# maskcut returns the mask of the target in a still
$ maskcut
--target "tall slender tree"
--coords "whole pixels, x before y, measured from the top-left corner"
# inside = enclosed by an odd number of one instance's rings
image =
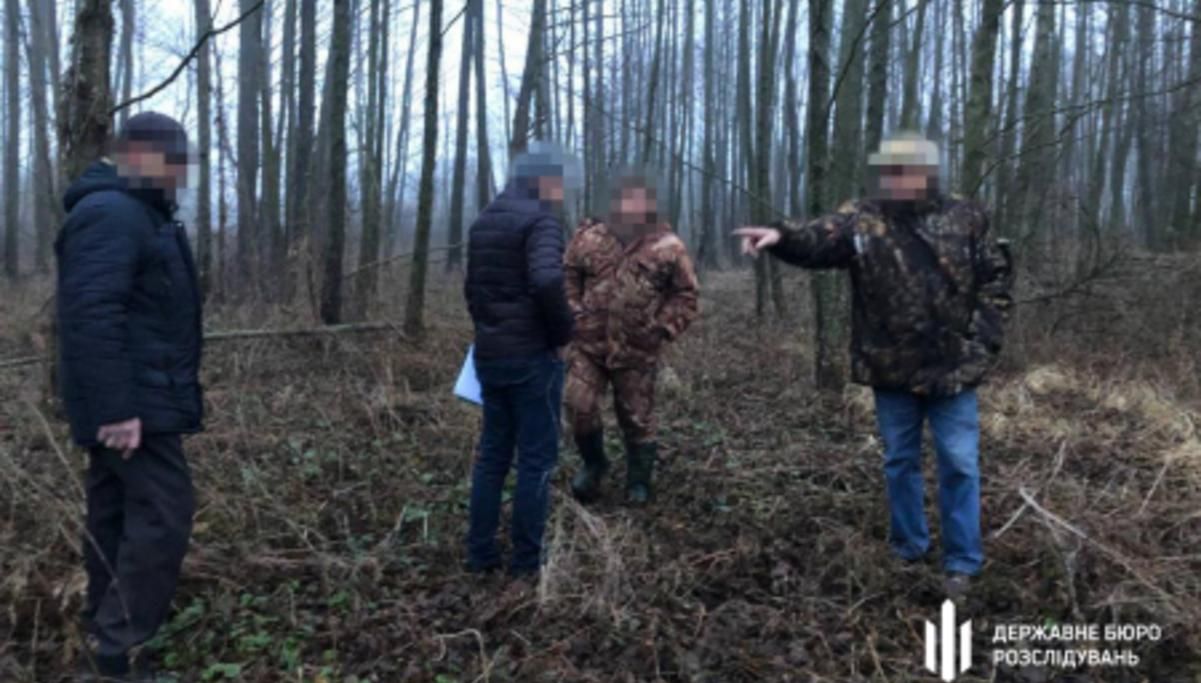
[[[420,182],[414,247],[403,329],[409,335],[420,335],[424,329],[424,303],[433,207],[434,177],[436,169],[436,160],[438,125],[438,89],[442,44],[442,0],[430,0],[430,24],[426,82],[422,171]],[[518,135],[519,126],[514,125],[514,135]],[[544,0],[539,0],[544,10]]]
[[[534,0],[532,20],[520,90],[517,97],[517,104],[514,114],[511,139],[509,144],[510,154],[524,150],[528,144],[530,134],[533,130],[531,119],[531,108],[535,93],[543,76],[545,64],[543,57],[543,35],[545,31],[547,0]]]
[[[863,163],[862,139],[863,135],[863,100],[865,71],[862,38],[865,32],[867,0],[845,0],[843,7],[837,82],[834,105],[833,146],[831,158],[831,199],[836,202],[848,199],[859,194]]]
[[[196,220],[198,275],[202,296],[206,297],[211,293],[213,286],[212,224],[211,207],[211,171],[212,129],[211,116],[212,79],[210,54],[211,46],[207,41],[200,48],[197,58],[197,134],[199,154],[199,174],[197,188],[197,205]],[[212,24],[209,0],[195,0],[194,6],[197,41],[202,40],[210,29]]]
[[[885,105],[888,89],[888,71],[891,41],[893,8],[893,0],[877,0],[873,14],[871,30],[871,44],[868,59],[868,96],[866,116],[865,148],[870,151],[877,149],[882,139],[885,121]]]
[[[830,88],[830,28],[832,17],[832,0],[809,0],[809,78],[806,126],[806,189],[808,216],[817,216],[825,211],[827,204],[828,134],[828,112],[824,103],[828,101]],[[836,286],[831,273],[814,273],[812,280],[815,350],[815,378],[818,386],[828,389],[839,388],[843,382],[834,357],[837,340],[833,320]]]
[[[449,249],[446,264],[446,270],[453,271],[460,269],[462,265],[463,214],[469,117],[471,63],[475,25],[474,12],[466,11],[463,18],[462,43],[459,73],[458,100],[453,177],[451,188],[449,219],[447,235]]]
[[[965,156],[962,189],[969,194],[976,194],[984,177],[986,161],[989,157],[988,142],[989,129],[993,126],[992,107],[993,75],[995,68],[996,45],[1004,6],[1003,0],[984,0],[981,22],[972,41],[971,87],[965,115]]]
[[[484,5],[483,0],[471,0],[471,6],[474,13],[475,41],[473,56],[474,62],[476,113],[477,201],[477,206],[482,209],[492,198],[494,191],[491,156],[487,128],[488,115],[485,60],[485,44]]]
[[[323,101],[323,107],[328,107],[329,167],[328,184],[327,222],[329,233],[325,251],[320,312],[322,322],[328,325],[342,322],[342,280],[346,227],[347,183],[346,98],[336,95]],[[349,91],[352,26],[351,0],[333,0],[333,31],[329,51],[330,73],[330,89],[335,93],[345,93]]]
[[[256,5],[256,0],[240,0],[241,12],[251,12],[242,22],[239,27],[237,145],[237,183],[238,191],[237,214],[237,255],[239,287],[246,292],[252,279],[260,226],[256,210],[258,199],[258,177],[260,169],[259,126],[260,81],[262,38],[262,12],[251,11]]]
[[[4,202],[4,273],[10,279],[15,280],[19,273],[19,250],[18,237],[21,200],[22,193],[18,190],[20,183],[21,113],[20,56],[19,47],[21,43],[21,20],[19,0],[5,0],[5,22],[4,26],[5,46],[5,109],[7,128],[5,136],[4,165],[4,187],[8,200]]]
[[[27,50],[30,108],[33,129],[32,134],[33,175],[32,218],[36,238],[35,247],[35,266],[40,273],[49,272],[49,254],[59,211],[53,165],[50,149],[50,113],[47,99],[50,82],[47,73],[48,53],[51,47],[45,25],[48,20],[47,4],[53,4],[45,0],[29,0],[28,7],[30,20],[28,33]]]

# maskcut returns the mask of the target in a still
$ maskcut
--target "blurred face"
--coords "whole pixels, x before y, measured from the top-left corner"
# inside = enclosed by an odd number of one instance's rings
[[[642,186],[629,186],[621,189],[620,193],[611,200],[610,210],[616,222],[626,225],[649,225],[657,223],[657,202],[655,190]]]
[[[543,176],[538,178],[538,195],[541,200],[551,202],[557,204],[564,202],[565,194],[564,179],[560,176]]]
[[[930,197],[936,181],[935,177],[936,169],[928,166],[912,165],[884,165],[876,168],[876,197],[886,201],[920,201]]]
[[[188,155],[169,153],[155,148],[152,144],[143,142],[128,142],[123,145],[116,155],[118,174],[130,181],[136,187],[159,189],[171,194],[188,186],[189,166]]]

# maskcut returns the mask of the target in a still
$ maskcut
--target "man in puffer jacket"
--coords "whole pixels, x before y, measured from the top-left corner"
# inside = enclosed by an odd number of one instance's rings
[[[612,194],[608,224],[590,219],[584,220],[566,252],[568,298],[576,321],[565,392],[569,419],[584,464],[572,482],[573,494],[584,503],[596,499],[607,468],[600,401],[612,384],[617,417],[625,441],[627,464],[626,499],[635,506],[647,503],[652,495],[652,480],[658,452],[654,410],[655,384],[659,359],[667,344],[678,338],[698,316],[699,285],[693,264],[684,243],[658,216],[654,184],[643,174],[629,171],[618,178]]]
[[[564,228],[560,216],[572,161],[558,149],[542,143],[533,143],[530,150],[515,159],[513,177],[504,191],[485,208],[469,229],[465,294],[474,327],[474,363],[483,394],[483,430],[473,471],[467,551],[467,569],[474,572],[488,572],[502,565],[496,538],[504,483],[516,455],[517,476],[513,499],[511,575],[528,578],[539,574],[543,559],[542,544],[549,504],[549,480],[557,464],[564,367],[564,349],[571,338],[572,319],[565,295],[563,268]]]
[[[201,430],[203,411],[198,372],[201,360],[201,302],[193,259],[183,226],[174,220],[176,190],[186,185],[189,159],[187,135],[177,122],[160,114],[144,113],[131,117],[115,143],[114,161],[99,160],[68,188],[63,201],[68,215],[55,244],[58,263],[57,303],[60,391],[75,442],[89,451],[86,533],[83,548],[88,584],[84,617],[97,642],[86,666],[105,680],[132,680],[128,650],[152,637],[167,616],[192,529],[194,493],[180,435]]]
[[[976,389],[1001,354],[1004,321],[1011,305],[1012,267],[1007,245],[992,238],[985,209],[975,202],[938,193],[939,150],[935,144],[916,135],[903,134],[887,140],[868,161],[875,177],[875,197],[846,204],[835,212],[806,223],[785,221],[769,227],[747,226],[734,232],[743,238],[743,250],[754,255],[763,250],[788,263],[808,268],[841,268],[849,270],[853,289],[851,359],[853,380],[874,388],[878,424],[885,446],[885,471],[891,514],[891,543],[897,556],[915,561],[926,553],[931,543],[924,513],[921,456],[923,422],[929,419],[939,466],[939,499],[947,593],[954,598],[963,594],[983,563],[980,523],[979,427]]]

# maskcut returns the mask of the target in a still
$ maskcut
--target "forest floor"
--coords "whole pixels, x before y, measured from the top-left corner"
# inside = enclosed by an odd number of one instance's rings
[[[461,571],[470,471],[480,412],[449,394],[471,332],[454,286],[435,288],[427,337],[418,343],[395,333],[216,342],[206,350],[208,430],[186,442],[200,499],[194,538],[170,624],[146,651],[179,681],[697,681],[935,681],[924,669],[924,621],[937,621],[942,597],[937,551],[929,563],[901,564],[889,554],[881,458],[869,392],[852,386],[840,395],[820,394],[812,386],[806,317],[756,325],[746,272],[713,275],[706,283],[703,320],[667,356],[660,389],[663,453],[655,505],[633,510],[620,503],[621,465],[600,504],[585,509],[569,498],[567,482],[578,461],[572,449],[563,450],[548,532],[549,562],[535,587]],[[957,680],[1201,682],[1201,450],[1196,365],[1151,375],[1089,348],[1096,340],[1039,361],[1013,362],[982,391],[982,495],[987,563],[958,617],[972,620],[975,666]],[[42,416],[35,392],[39,369],[0,372],[0,681],[56,681],[72,669],[83,642],[75,624],[85,586],[78,555],[84,456],[68,446],[63,426]],[[1026,643],[1022,645],[1134,651],[1139,665],[1066,670],[994,667],[992,635],[999,624],[1155,624],[1162,638],[1132,643]],[[43,301],[29,295],[0,302],[0,359],[30,354],[29,320]],[[209,327],[230,329],[289,325],[286,314],[214,309]],[[932,457],[926,454],[927,496],[938,548]],[[375,317],[400,319],[390,305]]]

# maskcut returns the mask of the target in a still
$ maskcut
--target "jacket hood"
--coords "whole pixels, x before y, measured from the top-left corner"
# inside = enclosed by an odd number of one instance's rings
[[[64,209],[69,212],[88,195],[98,192],[109,191],[118,191],[123,192],[143,202],[162,213],[169,218],[174,213],[175,205],[167,193],[161,190],[146,188],[131,188],[126,180],[118,175],[116,166],[109,162],[101,160],[94,163],[86,169],[82,175],[70,185],[63,197]]]

